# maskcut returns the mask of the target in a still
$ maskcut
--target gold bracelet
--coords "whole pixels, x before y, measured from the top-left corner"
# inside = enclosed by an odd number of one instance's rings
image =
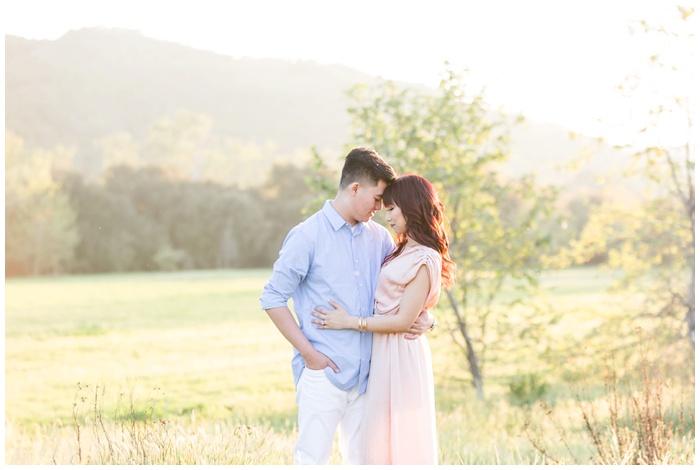
[[[358,330],[361,331],[366,331],[367,329],[367,321],[366,317],[358,317]]]

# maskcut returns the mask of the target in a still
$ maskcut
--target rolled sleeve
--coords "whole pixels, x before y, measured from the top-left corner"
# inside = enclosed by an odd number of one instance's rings
[[[297,227],[289,233],[284,242],[278,258],[273,267],[273,272],[269,280],[264,287],[260,302],[263,310],[278,307],[285,306],[307,274],[311,261],[311,243]]]

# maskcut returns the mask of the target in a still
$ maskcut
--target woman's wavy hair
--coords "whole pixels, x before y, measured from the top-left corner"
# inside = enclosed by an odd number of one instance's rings
[[[418,175],[408,174],[398,178],[384,190],[383,197],[384,205],[394,205],[399,207],[406,221],[407,226],[406,233],[397,235],[397,248],[385,258],[384,264],[400,255],[405,248],[408,236],[419,243],[434,249],[442,256],[442,266],[441,275],[443,288],[450,288],[454,282],[455,263],[449,257],[449,242],[445,227],[447,223],[444,213],[444,206],[440,200],[434,187],[428,180]]]

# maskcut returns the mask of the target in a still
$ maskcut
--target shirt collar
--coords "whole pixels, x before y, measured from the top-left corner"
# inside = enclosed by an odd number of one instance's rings
[[[359,229],[352,230],[353,228],[337,211],[333,206],[331,200],[327,200],[324,205],[322,211],[331,224],[335,231],[337,231],[346,224],[354,233],[358,233],[363,229],[366,224],[363,222],[359,222],[355,225],[360,225]]]

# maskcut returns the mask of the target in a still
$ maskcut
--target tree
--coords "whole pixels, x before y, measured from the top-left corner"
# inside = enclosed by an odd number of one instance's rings
[[[61,272],[72,261],[78,237],[76,226],[76,216],[66,195],[55,181],[51,171],[52,160],[64,158],[65,150],[56,149],[52,152],[28,149],[21,138],[7,131],[5,138],[6,146],[5,150],[6,178],[5,183],[6,207],[6,244],[5,248],[6,270],[7,275],[36,275]]]
[[[633,31],[653,49],[643,67],[625,78],[619,89],[629,112],[623,129],[628,132],[628,140],[620,147],[633,153],[626,176],[642,177],[646,184],[646,195],[634,208],[604,205],[595,210],[576,247],[582,261],[607,251],[609,267],[622,270],[625,274],[619,285],[641,295],[642,300],[636,310],[640,317],[651,317],[661,320],[654,325],[657,337],[677,337],[683,329],[694,346],[695,338],[695,145],[692,135],[696,120],[692,92],[694,86],[692,69],[697,15],[693,8],[676,6],[674,19],[666,25],[654,25],[641,20]]]
[[[307,207],[314,196],[306,182],[307,175],[314,170],[308,165],[301,167],[295,165],[278,163],[274,165],[268,174],[265,182],[258,191],[258,199],[263,222],[267,223],[268,229],[259,233],[257,238],[262,240],[266,249],[261,252],[262,257],[258,266],[271,266],[275,261],[285,238],[292,228],[303,220],[303,209]]]
[[[490,110],[483,98],[483,92],[468,93],[464,75],[448,68],[438,90],[426,91],[414,88],[400,88],[392,82],[385,82],[374,89],[359,85],[349,92],[353,103],[349,110],[356,130],[355,138],[372,146],[401,174],[416,173],[428,178],[439,191],[450,223],[451,257],[458,265],[456,285],[446,294],[453,316],[451,331],[467,362],[478,397],[483,397],[483,373],[488,351],[512,347],[512,342],[504,341],[507,336],[536,339],[543,331],[543,324],[536,317],[536,304],[524,304],[537,286],[537,275],[545,265],[549,237],[540,229],[550,215],[555,193],[551,188],[539,188],[532,174],[509,182],[499,175],[498,169],[508,158],[509,127],[515,124],[502,113]],[[514,318],[510,309],[521,304],[519,318]]]
[[[189,179],[197,181],[202,179],[204,168],[208,155],[211,151],[213,138],[212,133],[213,120],[205,115],[180,110],[172,119],[162,118],[156,121],[149,130],[149,135],[145,147],[145,158],[148,163],[171,169],[176,169]]]

